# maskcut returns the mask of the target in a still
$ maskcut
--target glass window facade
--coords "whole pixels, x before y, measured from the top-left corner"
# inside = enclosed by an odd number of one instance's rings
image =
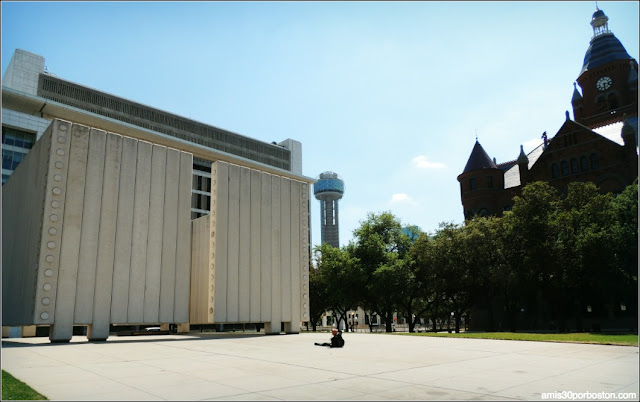
[[[36,134],[3,126],[2,129],[2,181],[3,185],[7,181],[11,174],[17,167],[27,154],[34,144],[36,139]]]
[[[210,211],[211,189],[211,175],[209,171],[203,170],[203,167],[194,164],[192,187],[191,208],[191,219],[196,219],[204,215],[208,215]]]

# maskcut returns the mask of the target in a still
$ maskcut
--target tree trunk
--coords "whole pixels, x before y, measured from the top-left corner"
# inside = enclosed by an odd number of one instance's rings
[[[433,331],[434,333],[437,332],[437,320],[436,322],[438,315],[438,305],[437,300],[435,304],[435,309],[432,320],[433,324]],[[436,297],[438,296],[436,293]]]
[[[492,297],[487,296],[487,331],[489,332],[493,332],[495,331],[494,320]]]
[[[409,333],[413,333],[415,324],[413,319],[412,316],[412,312],[411,303],[410,301],[407,311]]]
[[[576,332],[582,332],[583,330],[583,312],[581,300],[577,300],[575,303],[575,307],[576,313],[575,312],[576,320]]]
[[[566,298],[560,293],[557,297],[558,302],[556,304],[557,309],[558,327],[560,333],[568,332],[566,330]]]
[[[385,327],[387,333],[393,332],[392,329],[393,316],[392,313],[387,312],[385,315],[386,315],[386,329]]]
[[[515,333],[517,329],[516,326],[516,316],[517,312],[513,309],[511,309],[507,312],[508,316],[508,323],[510,331]]]
[[[373,314],[372,315],[370,311],[368,315],[369,317],[369,324],[370,333],[373,333],[373,322],[372,318]],[[365,315],[367,315],[367,312],[365,312]]]

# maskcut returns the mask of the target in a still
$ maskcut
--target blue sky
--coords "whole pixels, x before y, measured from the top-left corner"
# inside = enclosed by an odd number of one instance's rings
[[[553,137],[563,122],[592,32],[589,24],[596,2],[328,2],[2,2],[2,70],[3,74],[16,47],[44,56],[48,70],[59,77],[267,142],[293,138],[303,143],[303,175],[316,178],[322,171],[335,171],[345,180],[346,192],[340,203],[340,238],[342,246],[352,239],[352,233],[369,212],[391,211],[405,224],[414,224],[431,233],[444,221],[462,223],[463,216],[457,177],[462,171],[477,137],[489,155],[501,162],[516,159],[522,143],[527,152],[539,143],[544,130]],[[638,59],[638,2],[597,2],[609,19],[609,27],[633,58]],[[312,244],[320,243],[319,202],[312,200]]]

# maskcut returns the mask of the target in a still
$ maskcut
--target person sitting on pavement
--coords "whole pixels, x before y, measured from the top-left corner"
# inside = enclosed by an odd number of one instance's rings
[[[331,343],[315,343],[315,345],[320,346],[327,346],[331,348],[340,348],[344,346],[345,342],[343,338],[342,337],[342,332],[337,329],[338,328],[334,328],[333,327],[332,332],[333,337],[331,339]]]

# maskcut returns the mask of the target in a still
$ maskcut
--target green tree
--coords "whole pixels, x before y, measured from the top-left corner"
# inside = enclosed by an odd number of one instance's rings
[[[513,210],[504,214],[505,245],[504,249],[506,264],[505,270],[509,270],[510,294],[505,294],[505,311],[507,315],[507,324],[512,332],[516,332],[516,317],[526,303],[531,306],[538,290],[544,292],[561,326],[563,325],[566,306],[565,296],[562,289],[567,276],[558,260],[556,242],[557,236],[556,227],[550,223],[562,207],[562,201],[558,192],[546,182],[535,182],[525,186],[522,190],[521,196],[515,196]]]
[[[401,277],[405,274],[404,266],[410,246],[409,237],[403,233],[400,221],[391,212],[384,212],[380,214],[369,213],[366,220],[354,231],[354,244],[350,247],[357,262],[360,294],[359,295],[360,303],[367,312],[381,314],[385,319],[387,332],[392,332],[393,313],[400,304],[402,285],[407,281]]]
[[[309,278],[310,320],[314,333],[317,329],[317,325],[325,311],[330,310],[328,296],[329,285],[325,281],[319,269],[311,265],[309,272]]]
[[[612,194],[601,194],[595,184],[590,182],[575,182],[569,184],[564,202],[564,208],[557,213],[551,224],[557,227],[553,230],[557,233],[556,248],[558,263],[564,267],[563,271],[566,276],[562,281],[567,307],[571,309],[570,313],[576,317],[578,330],[582,330],[582,320],[586,302],[602,301],[600,295],[604,294],[601,289],[605,289],[617,282],[612,273],[613,248],[611,243],[612,239],[609,228],[613,218],[610,206]]]
[[[399,283],[398,288],[398,296],[399,308],[406,316],[410,333],[414,332],[416,324],[424,315],[428,310],[428,304],[427,273],[423,270],[427,267],[415,260],[415,248],[419,241],[424,238],[428,239],[428,236],[421,231],[419,227],[412,225],[402,229],[403,240],[400,243],[400,249],[398,254],[401,258],[402,263],[397,266],[397,275]]]
[[[487,310],[487,325],[485,329],[490,332],[495,331],[495,323],[493,311],[493,301],[500,292],[508,292],[513,285],[511,272],[507,268],[504,252],[504,233],[503,220],[494,216],[481,217],[476,215],[474,218],[466,222],[463,228],[465,235],[464,239],[465,243],[464,250],[469,254],[468,259],[470,263],[470,295],[473,307],[483,308]]]
[[[636,319],[636,328],[638,313],[637,307],[638,295],[638,178],[632,184],[626,187],[624,191],[611,200],[611,208],[613,217],[610,227],[612,255],[612,270],[619,286],[615,291],[627,305],[628,314]]]
[[[326,309],[333,311],[336,315],[338,327],[341,320],[347,325],[347,312],[357,306],[357,301],[354,289],[358,284],[358,277],[356,269],[356,261],[346,249],[336,248],[330,245],[324,243],[314,249],[314,253],[319,277],[318,282],[318,286],[324,286],[324,305]]]
[[[451,312],[455,320],[455,331],[459,333],[462,316],[468,314],[471,305],[472,281],[472,274],[470,270],[472,265],[472,254],[466,248],[466,233],[462,226],[452,223],[442,223],[434,238],[434,285],[444,292],[446,310],[444,312],[450,330]]]

